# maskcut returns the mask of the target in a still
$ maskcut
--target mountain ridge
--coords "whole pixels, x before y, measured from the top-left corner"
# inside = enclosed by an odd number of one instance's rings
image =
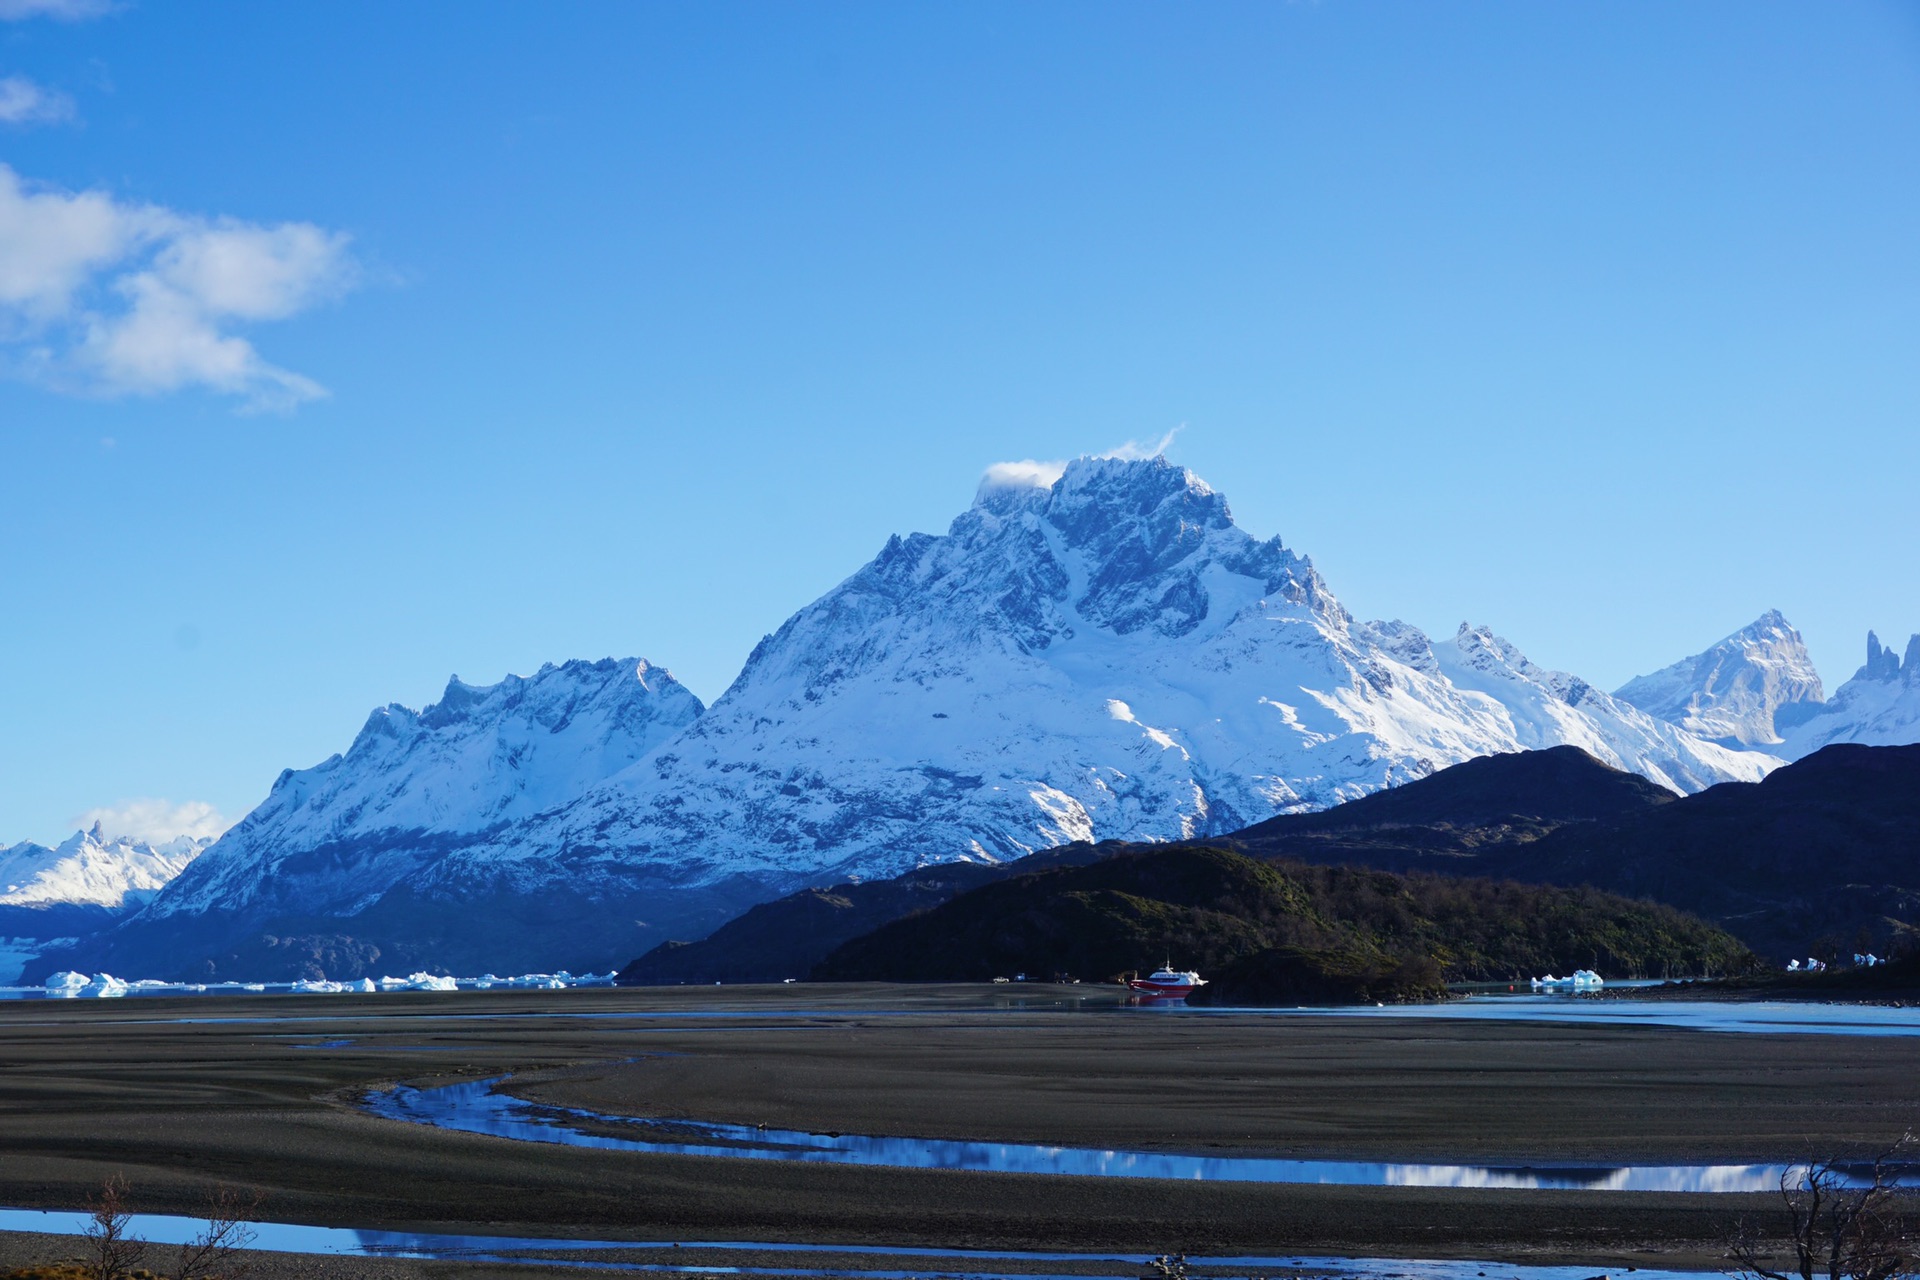
[[[1489,753],[1570,742],[1682,791],[1767,773],[1775,758],[1706,742],[1568,675],[1536,665],[1484,626],[1436,642],[1403,622],[1356,622],[1303,554],[1240,529],[1219,492],[1166,459],[1073,461],[1051,484],[986,483],[945,533],[892,536],[875,558],[767,636],[710,709],[645,662],[571,663],[481,689],[457,681],[427,710],[377,709],[346,754],[280,778],[268,798],[136,919],[67,960],[194,976],[260,950],[245,936],[344,936],[420,963],[476,963],[488,968],[601,967],[808,883],[877,878],[944,861],[1002,862],[1080,841],[1193,839],[1220,835],[1276,813],[1324,808]],[[604,930],[609,954],[592,959],[572,918]]]
[[[1817,712],[1825,697],[1822,682],[1800,634],[1778,610],[1771,610],[1746,627],[1727,636],[1704,651],[1648,675],[1636,677],[1614,693],[1616,697],[1705,738],[1730,746],[1765,747],[1782,743],[1781,730]]]

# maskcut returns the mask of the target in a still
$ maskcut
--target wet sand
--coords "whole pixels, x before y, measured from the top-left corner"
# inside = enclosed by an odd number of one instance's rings
[[[605,1239],[786,1241],[1023,1249],[1352,1254],[1709,1267],[1735,1215],[1773,1210],[1773,1197],[1155,1182],[751,1162],[529,1145],[373,1119],[352,1104],[369,1087],[515,1073],[514,1094],[617,1113],[695,1117],[796,1128],[1173,1151],[1440,1161],[1765,1162],[1881,1145],[1920,1116],[1920,1039],[1737,1034],[1514,1023],[1050,1011],[1051,1000],[1085,1000],[1087,991],[791,987],[213,998],[0,1005],[0,1204],[76,1209],[106,1173],[124,1173],[142,1211],[191,1213],[213,1181],[266,1191],[265,1217],[324,1225]],[[289,1275],[435,1276],[451,1264],[281,1259]],[[461,1275],[531,1273],[459,1263]],[[15,1261],[18,1236],[0,1238],[0,1260]],[[1039,1004],[1018,1013],[986,1007],[1013,999]],[[741,1017],[627,1017],[700,1011]],[[312,1022],[217,1021],[292,1015]]]

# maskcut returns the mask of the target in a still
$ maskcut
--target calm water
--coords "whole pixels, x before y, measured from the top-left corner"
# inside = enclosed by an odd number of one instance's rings
[[[637,1241],[392,1232],[261,1222],[252,1248],[274,1252],[443,1259],[499,1263],[526,1262],[548,1251],[633,1251],[680,1250],[699,1258],[699,1264],[605,1260],[562,1262],[542,1258],[543,1265],[598,1270],[853,1278],[857,1280],[902,1280],[934,1274],[963,1274],[975,1280],[1032,1280],[1036,1277],[1135,1280],[1151,1261],[1150,1255],[1119,1253],[1063,1253],[837,1245],[762,1244],[749,1242]],[[1422,1280],[1474,1280],[1482,1274],[1500,1280],[1585,1280],[1596,1273],[1593,1267],[1517,1266],[1480,1261],[1243,1255],[1188,1256],[1190,1266],[1225,1273]],[[0,1208],[0,1230],[78,1235],[88,1223],[85,1213]],[[130,1233],[159,1246],[191,1240],[203,1226],[197,1219],[164,1215],[133,1215]],[[1701,1280],[1712,1273],[1643,1270],[1634,1274],[1641,1280]],[[777,1265],[737,1265],[726,1256],[750,1252],[779,1258]],[[805,1264],[823,1253],[852,1260],[829,1268]],[[930,1265],[901,1270],[898,1262],[924,1259]],[[1019,1273],[994,1271],[1009,1264],[1022,1264]]]
[[[494,1090],[506,1077],[423,1089],[401,1086],[367,1096],[367,1109],[388,1119],[516,1140],[601,1149],[726,1158],[1056,1175],[1268,1183],[1661,1192],[1762,1192],[1778,1190],[1783,1178],[1799,1178],[1803,1167],[1789,1164],[1604,1166],[1572,1164],[1512,1166],[1298,1160],[1227,1156],[1201,1156],[1004,1143],[788,1131],[700,1121],[636,1119],[536,1104]]]
[[[1183,1000],[1131,1002],[1109,989],[1035,987],[984,995],[978,1005],[910,1008],[815,1008],[773,1000],[759,1009],[570,1010],[561,1005],[548,1012],[460,1014],[441,1011],[406,1016],[441,1021],[542,1017],[654,1022],[688,1020],[741,1021],[774,1019],[924,1017],[951,1014],[1070,1012],[1165,1017],[1326,1017],[1514,1021],[1660,1027],[1719,1032],[1888,1036],[1920,1036],[1920,1008],[1782,1001],[1727,1001],[1617,998],[1573,993],[1474,994],[1437,1004],[1351,1007],[1223,1008],[1188,1006]],[[331,1021],[325,1010],[334,993],[300,994],[301,1012],[201,1019],[161,1016],[163,1021],[226,1024],[305,1023]],[[128,997],[258,994],[290,995],[289,983],[131,989]],[[41,988],[0,988],[0,1001],[53,999]],[[394,990],[376,994],[394,999],[393,1012],[406,1013],[408,991]],[[604,978],[574,979],[575,985],[609,985]],[[1617,983],[1616,990],[1656,984]],[[494,990],[506,989],[510,980],[495,980]]]

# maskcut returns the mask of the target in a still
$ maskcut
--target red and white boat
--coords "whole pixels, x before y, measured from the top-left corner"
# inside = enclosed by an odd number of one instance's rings
[[[1199,986],[1206,984],[1196,971],[1173,971],[1169,965],[1144,978],[1133,978],[1128,981],[1129,988],[1142,995],[1160,998],[1183,998]]]

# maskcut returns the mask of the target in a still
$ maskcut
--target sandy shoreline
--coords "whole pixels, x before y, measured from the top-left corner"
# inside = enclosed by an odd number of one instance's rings
[[[263,1190],[273,1220],[366,1228],[667,1241],[725,1240],[1083,1251],[1364,1255],[1710,1268],[1737,1213],[1771,1211],[1772,1197],[1193,1183],[786,1164],[541,1146],[374,1119],[350,1104],[367,1087],[515,1074],[513,1093],[602,1110],[815,1128],[1150,1149],[1389,1159],[1746,1162],[1880,1142],[1920,1112],[1920,1040],[1386,1019],[1185,1017],[1052,1011],[1045,991],[867,988],[732,988],[242,998],[0,1006],[0,1204],[74,1209],[109,1171],[126,1175],[142,1211],[190,1212],[215,1180]],[[453,1264],[280,1259],[285,1275],[428,1275]],[[1014,1012],[985,1006],[1016,998],[1042,1006]]]

